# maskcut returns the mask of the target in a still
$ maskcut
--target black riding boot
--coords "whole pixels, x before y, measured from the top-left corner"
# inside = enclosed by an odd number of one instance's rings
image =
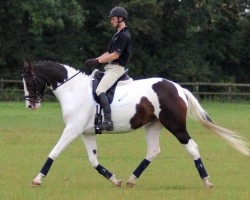
[[[112,131],[113,129],[113,123],[111,117],[111,110],[109,101],[105,93],[101,93],[98,97],[99,100],[104,112],[104,119],[103,123],[98,126],[101,130],[105,130]]]

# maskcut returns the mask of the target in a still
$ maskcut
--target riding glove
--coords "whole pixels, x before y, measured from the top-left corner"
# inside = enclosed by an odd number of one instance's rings
[[[94,58],[95,59],[90,59],[85,62],[85,66],[88,67],[94,65],[99,65],[99,63],[98,59]]]

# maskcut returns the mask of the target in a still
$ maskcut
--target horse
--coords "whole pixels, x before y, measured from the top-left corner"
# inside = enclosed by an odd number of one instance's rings
[[[187,114],[197,121],[203,126],[223,139],[242,154],[250,155],[247,141],[235,132],[217,125],[212,120],[196,99],[191,92],[172,81],[162,78],[155,77],[138,80],[133,80],[123,84],[117,84],[113,100],[111,104],[112,116],[114,127],[114,131],[104,132],[102,134],[108,134],[126,133],[145,126],[145,130],[147,145],[147,152],[145,157],[131,175],[126,183],[126,187],[133,187],[142,173],[157,156],[160,152],[159,138],[161,129],[165,128],[170,131],[185,148],[192,158],[205,188],[212,188],[213,184],[209,180],[208,174],[201,159],[197,143],[190,136],[186,128],[186,120]],[[60,139],[49,154],[47,159],[39,173],[32,181],[31,186],[38,186],[42,184],[42,180],[48,173],[52,165],[55,160],[69,144],[80,135],[85,145],[91,166],[117,187],[121,187],[122,180],[118,179],[108,170],[98,162],[97,155],[97,149],[95,129],[94,124],[95,112],[97,104],[92,95],[92,84],[93,76],[87,74],[70,66],[50,61],[40,61],[35,63],[25,62],[23,72],[23,79],[26,108],[33,110],[38,109],[41,105],[41,101],[44,95],[45,88],[50,88],[59,101],[62,109],[63,119],[65,123],[65,128]]]

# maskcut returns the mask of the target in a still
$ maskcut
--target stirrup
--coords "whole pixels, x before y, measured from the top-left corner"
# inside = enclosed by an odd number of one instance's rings
[[[112,131],[113,129],[113,122],[111,121],[104,121],[102,124],[95,126],[102,130]]]

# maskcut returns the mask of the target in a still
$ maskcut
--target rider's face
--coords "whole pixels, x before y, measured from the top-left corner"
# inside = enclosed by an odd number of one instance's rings
[[[117,27],[118,23],[118,17],[111,17],[111,20],[110,21],[113,26],[113,27]]]
[[[111,17],[111,20],[110,21],[113,26],[113,27],[117,28],[118,26],[118,17]],[[119,17],[120,22],[124,19],[121,17]]]

